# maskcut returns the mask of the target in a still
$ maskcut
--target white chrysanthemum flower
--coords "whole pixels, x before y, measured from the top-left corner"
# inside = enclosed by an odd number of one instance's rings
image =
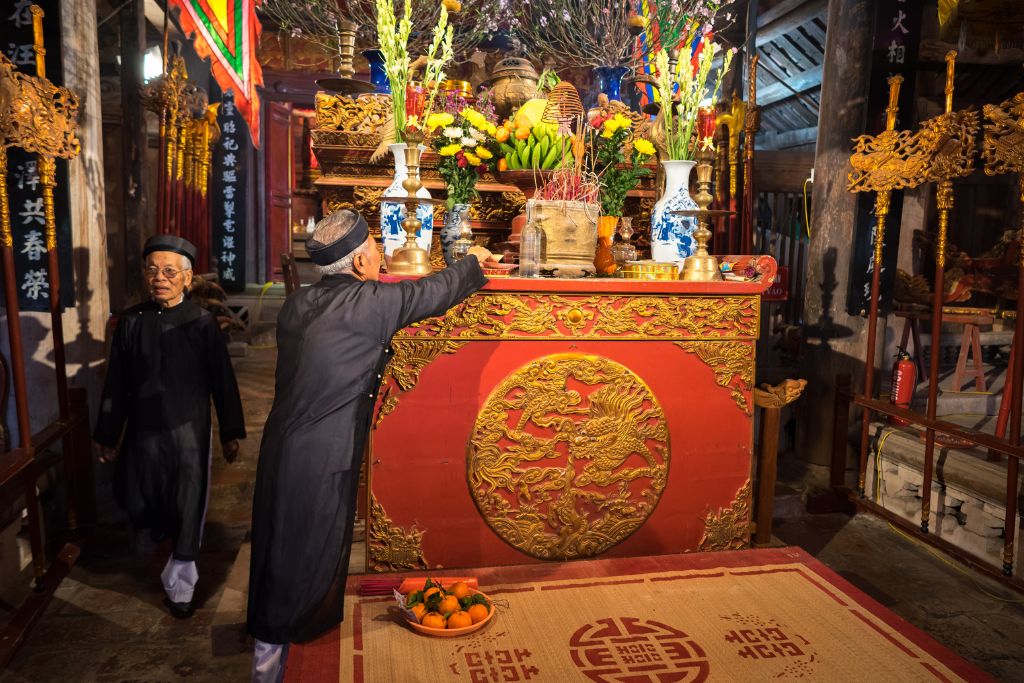
[[[451,139],[457,139],[462,137],[463,133],[462,129],[458,127],[446,127],[443,132],[444,136]]]
[[[463,137],[461,140],[461,144],[465,147],[470,148],[475,148],[478,144],[477,140],[472,137]]]
[[[479,142],[483,142],[486,138],[485,133],[474,128],[469,131],[472,137]]]

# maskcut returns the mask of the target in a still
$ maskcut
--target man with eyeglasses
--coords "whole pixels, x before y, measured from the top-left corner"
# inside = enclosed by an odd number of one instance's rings
[[[443,313],[487,283],[479,262],[490,258],[488,250],[474,246],[467,257],[439,273],[424,278],[393,283],[378,283],[381,258],[364,218],[352,210],[338,210],[321,220],[306,246],[323,278],[289,296],[277,319],[278,354],[274,400],[261,443],[253,507],[252,546],[247,627],[256,640],[252,681],[271,683],[282,680],[289,643],[309,641],[341,623],[360,468],[381,375],[392,354],[391,337],[412,323]]]
[[[155,543],[170,537],[174,547],[161,575],[168,609],[175,618],[189,618],[194,612],[193,594],[199,575],[196,567],[208,499],[211,440],[211,396],[216,407],[223,455],[230,464],[238,456],[238,440],[246,437],[241,402],[225,339],[216,317],[188,298],[196,249],[190,242],[174,235],[158,235],[147,240],[143,253],[150,300],[126,310],[120,317],[114,335],[94,437],[103,463],[115,462],[114,494],[137,528],[148,529]]]

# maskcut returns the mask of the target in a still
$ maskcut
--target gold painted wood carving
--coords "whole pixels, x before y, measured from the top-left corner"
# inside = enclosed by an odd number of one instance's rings
[[[719,509],[717,514],[709,509],[705,518],[705,531],[698,545],[698,551],[735,550],[744,548],[749,545],[750,537],[750,505],[752,492],[751,481],[748,479],[738,492],[736,497],[728,509]]]
[[[998,175],[1008,173],[1024,173],[1024,91],[999,105],[984,105],[984,113],[986,119],[984,137],[983,158],[985,162],[985,171],[987,175]]]
[[[372,149],[376,148],[381,139],[382,129],[389,119],[390,113],[390,97],[385,95],[365,95],[354,99],[346,96],[318,93],[315,100],[317,125],[319,130],[313,131],[315,145],[336,145]]]
[[[373,494],[371,494],[369,516],[370,525],[367,537],[368,563],[370,570],[378,572],[417,569],[427,569],[427,563],[422,550],[422,539],[424,531],[417,528],[415,524],[408,531],[394,524]]]
[[[565,296],[550,294],[499,294],[481,293],[450,310],[443,317],[429,319],[403,330],[395,339],[429,337],[470,340],[546,338],[550,339],[605,338],[629,340],[646,339],[670,340],[683,339],[754,339],[758,336],[759,314],[759,298],[751,297],[620,296],[615,295]]]
[[[731,396],[739,408],[748,415],[752,414],[751,407],[745,393],[752,390],[754,380],[755,356],[753,343],[740,341],[718,342],[702,341],[698,342],[677,342],[678,346],[688,353],[692,353],[713,370],[718,385],[729,390]]]
[[[670,454],[667,420],[655,396],[639,377],[625,367],[606,358],[583,354],[562,354],[544,357],[514,371],[494,389],[478,415],[470,441],[467,465],[470,493],[487,524],[506,542],[535,559],[562,560],[596,556],[630,536],[650,515],[667,484]]]
[[[46,79],[30,76],[19,72],[6,56],[0,55],[0,145],[20,147],[28,152],[52,158],[71,159],[80,152],[80,143],[77,134],[77,122],[79,103],[77,96],[66,88],[56,86]]]
[[[387,415],[394,411],[398,404],[398,392],[410,391],[418,382],[421,371],[442,354],[453,354],[466,343],[442,339],[419,339],[413,340],[396,338],[391,342],[394,353],[386,368],[382,378],[381,402],[375,424],[375,429]]]

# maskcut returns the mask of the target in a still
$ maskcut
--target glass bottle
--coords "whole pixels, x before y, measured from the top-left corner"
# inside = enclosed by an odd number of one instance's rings
[[[612,248],[613,257],[616,264],[620,267],[629,261],[635,261],[637,258],[637,251],[635,245],[632,244],[631,239],[633,232],[630,217],[622,217],[619,222],[618,231],[621,241],[615,244]]]
[[[472,228],[467,211],[463,216],[460,222],[458,239],[451,245],[451,257],[453,261],[458,261],[462,259],[468,254],[469,250],[474,244]]]
[[[527,202],[526,209],[527,224],[523,229],[520,239],[519,272],[519,277],[540,277],[540,267],[544,254],[544,247],[545,235],[543,230],[535,219],[533,200]]]

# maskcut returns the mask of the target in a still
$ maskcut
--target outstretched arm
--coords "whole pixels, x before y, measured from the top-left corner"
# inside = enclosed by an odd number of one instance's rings
[[[418,321],[441,314],[462,301],[487,283],[486,279],[475,255],[470,254],[453,265],[433,275],[417,280],[404,281],[392,287],[398,294],[398,313],[393,322],[394,326],[390,334]]]

